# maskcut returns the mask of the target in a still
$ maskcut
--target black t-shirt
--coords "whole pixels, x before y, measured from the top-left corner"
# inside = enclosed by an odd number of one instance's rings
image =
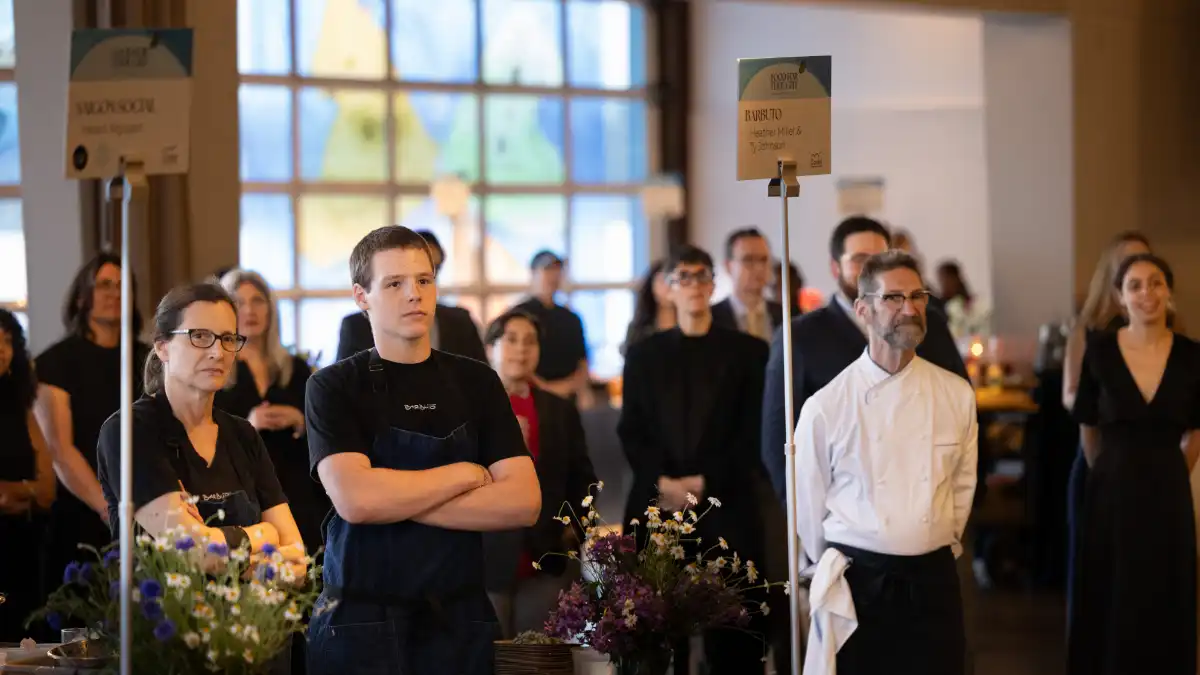
[[[83,337],[71,335],[47,348],[36,360],[36,371],[39,382],[58,387],[69,395],[74,444],[94,470],[97,466],[97,443],[101,425],[120,408],[121,353],[119,348],[102,347]],[[133,370],[134,400],[141,396],[143,367],[150,348],[139,341],[134,348]],[[65,490],[60,490],[59,497],[71,497]]]
[[[541,378],[551,381],[564,379],[575,373],[579,366],[579,362],[588,358],[584,329],[580,317],[569,309],[558,304],[548,307],[536,298],[530,298],[513,307],[529,313],[537,318],[541,328],[540,355],[536,373]]]
[[[211,467],[196,453],[181,422],[173,414],[164,392],[152,397],[143,397],[133,404],[133,498],[135,511],[165,494],[184,491],[201,499],[201,515],[206,516],[205,502],[213,504],[212,511],[229,496],[241,491],[262,511],[287,502],[267,450],[258,434],[248,422],[217,409],[213,409],[213,418],[219,428],[216,451]],[[101,428],[98,449],[98,475],[107,504],[111,523],[119,523],[120,475],[120,413],[112,415]],[[248,527],[258,522],[237,522],[231,517],[224,525]]]
[[[34,480],[36,476],[36,455],[29,435],[28,420],[29,410],[18,397],[10,379],[0,374],[0,480],[11,481]]]
[[[376,430],[379,426],[376,416],[383,413],[389,425],[397,429],[439,438],[447,437],[465,422],[470,425],[478,442],[478,457],[473,461],[485,467],[504,459],[528,455],[520,428],[499,378],[487,365],[468,358],[433,350],[429,359],[415,365],[382,361],[388,392],[375,394],[367,367],[374,351],[370,349],[318,371],[307,383],[306,414],[311,472],[316,477],[319,461],[334,454],[352,452],[370,455]]]

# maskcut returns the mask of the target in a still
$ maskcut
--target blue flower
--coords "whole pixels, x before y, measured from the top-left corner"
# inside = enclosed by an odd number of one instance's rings
[[[226,557],[230,553],[227,545],[223,543],[210,543],[207,548],[207,552],[222,557]]]
[[[195,546],[195,541],[189,536],[185,535],[175,542],[175,548],[180,551],[187,551],[191,549]]]
[[[163,610],[157,599],[150,598],[145,600],[141,604],[141,610],[144,617],[152,621],[162,618],[163,614]]]
[[[106,567],[119,561],[120,557],[119,549],[114,548],[105,553],[103,560],[103,563]]]
[[[277,548],[273,545],[269,543],[263,545],[261,551],[264,555],[269,556],[276,552]]]
[[[46,621],[50,628],[55,631],[61,630],[63,623],[63,616],[56,612],[52,612],[46,615]]]
[[[153,635],[158,641],[163,642],[171,638],[176,633],[176,625],[169,619],[164,619],[154,628]]]
[[[73,584],[78,580],[80,571],[80,564],[74,561],[67,564],[64,570],[63,577],[63,584]]]
[[[79,567],[78,582],[82,585],[86,585],[90,584],[94,577],[93,566],[89,563],[84,563]]]
[[[119,599],[121,590],[121,585],[120,581],[111,581],[109,587],[109,597],[111,600],[115,600]]]
[[[144,598],[156,598],[162,596],[162,586],[156,579],[148,579],[141,582],[139,589]]]

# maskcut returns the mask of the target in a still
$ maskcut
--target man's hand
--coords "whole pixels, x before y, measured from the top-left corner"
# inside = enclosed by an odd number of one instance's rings
[[[705,483],[703,475],[696,475],[680,479],[687,493],[692,494],[697,500],[702,499],[705,491]]]
[[[686,498],[687,490],[682,480],[663,476],[658,480],[659,500],[659,507],[666,511],[673,511],[680,510],[686,502]]]

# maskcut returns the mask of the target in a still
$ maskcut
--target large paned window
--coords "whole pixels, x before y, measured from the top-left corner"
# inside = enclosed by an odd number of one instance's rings
[[[467,308],[484,323],[521,298],[529,283],[528,263],[535,252],[546,247],[570,259],[564,299],[585,321],[594,374],[603,377],[620,373],[618,348],[633,310],[633,283],[649,262],[650,236],[638,196],[652,169],[646,63],[646,10],[634,0],[243,0],[239,5],[241,265],[261,271],[284,298],[281,311],[285,341],[329,361],[335,352],[339,320],[356,309],[349,297],[348,254],[367,231],[391,223],[435,231],[448,255],[439,280],[442,300]],[[439,212],[430,196],[431,183],[453,174],[469,184],[472,196],[466,213],[452,220]]]
[[[0,306],[15,312],[28,329],[25,311],[27,291],[26,259],[22,217],[20,156],[17,99],[17,86],[15,80],[15,36],[12,0],[0,0]]]

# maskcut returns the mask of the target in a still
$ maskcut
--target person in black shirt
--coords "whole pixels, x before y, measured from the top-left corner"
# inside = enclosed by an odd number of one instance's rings
[[[324,589],[310,626],[309,671],[315,675],[355,672],[452,673],[456,675],[492,675],[492,642],[498,635],[497,618],[485,592],[482,532],[527,527],[535,524],[541,508],[538,478],[501,382],[485,363],[431,349],[429,332],[436,303],[435,264],[425,239],[407,228],[392,226],[372,231],[354,247],[350,261],[355,301],[369,317],[377,346],[319,371],[307,383],[306,415],[311,465],[333,501],[334,511],[325,526]],[[336,608],[321,611],[336,599]]]
[[[47,569],[60,570],[83,555],[77,547],[80,542],[100,548],[111,542],[106,503],[96,475],[96,452],[99,430],[106,419],[120,408],[121,354],[121,259],[103,252],[79,269],[67,294],[62,313],[67,336],[44,351],[35,361],[40,393],[34,410],[46,435],[60,487],[52,512],[46,554]],[[137,341],[134,348],[134,363],[143,363],[150,350],[149,346]],[[47,576],[47,594],[58,586],[62,579],[56,574]],[[135,397],[141,393],[141,371],[135,368],[133,379]],[[141,331],[141,318],[135,308],[132,326],[135,335]]]
[[[431,330],[431,345],[435,349],[485,362],[487,359],[478,328],[467,309],[438,303],[436,307],[433,326]],[[370,323],[365,313],[356,312],[343,318],[340,330],[337,357],[339,361],[358,353],[373,348],[374,342]],[[439,273],[445,260],[445,253],[435,235],[431,231],[423,230],[417,232],[429,245],[435,261],[435,276]]]
[[[135,522],[152,537],[178,526],[192,529],[212,543],[226,544],[232,551],[248,543],[251,554],[260,553],[266,544],[274,545],[285,558],[279,578],[300,583],[305,579],[305,548],[262,438],[248,422],[213,407],[213,400],[235,367],[235,355],[247,338],[237,333],[236,304],[218,284],[197,284],[175,288],[160,301],[154,321],[154,350],[146,361],[144,377],[146,394],[132,405],[133,500]],[[120,470],[120,412],[113,414],[101,427],[98,449],[100,479],[114,531],[119,528]]]
[[[237,355],[236,365],[223,389],[217,392],[214,405],[220,409],[246,419],[257,430],[264,441],[308,551],[316,551],[321,545],[321,523],[331,507],[328,497],[309,474],[306,432],[304,418],[305,388],[312,371],[304,360],[289,353],[280,342],[276,300],[265,280],[259,273],[234,268],[222,278],[221,283],[238,304],[238,331],[247,337],[246,345]]]
[[[44,524],[35,518],[35,509],[48,509],[54,500],[56,487],[50,455],[32,409],[36,392],[36,384],[22,329],[15,316],[7,310],[0,309],[0,444],[0,544],[5,552],[0,557],[0,595],[5,596],[0,608],[0,642],[18,642],[28,636],[23,627],[24,619],[42,603],[40,576],[45,572],[62,580],[54,570],[45,571],[37,544]]]
[[[709,303],[713,290],[713,263],[709,254],[693,246],[683,246],[673,256],[666,269],[680,326],[657,333],[629,347],[624,368],[623,404],[617,430],[634,478],[626,505],[625,522],[641,517],[652,500],[667,514],[685,507],[688,493],[699,499],[716,498],[722,505],[698,523],[697,534],[708,546],[723,536],[743,560],[762,561],[763,545],[756,485],[761,484],[761,466],[755,451],[758,447],[761,398],[768,347],[764,341],[736,330],[714,325]],[[712,631],[704,636],[706,659],[713,675],[738,675],[762,670],[763,642],[757,635],[734,629]],[[755,614],[749,630],[762,633],[768,625],[763,616]]]
[[[512,308],[526,312],[537,318],[542,329],[542,349],[537,372],[537,385],[541,388],[564,397],[578,397],[581,408],[590,407],[593,398],[590,386],[588,356],[584,329],[580,317],[570,309],[556,303],[554,299],[562,285],[565,261],[551,251],[541,250],[531,259],[532,289],[531,296]]]

